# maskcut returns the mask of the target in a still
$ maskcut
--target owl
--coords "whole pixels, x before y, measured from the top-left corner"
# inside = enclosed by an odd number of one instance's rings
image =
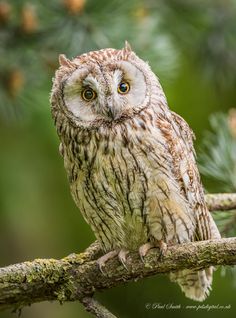
[[[143,259],[151,247],[159,247],[162,254],[172,245],[195,241],[220,238],[220,234],[206,206],[203,189],[195,160],[195,154],[193,146],[193,133],[184,119],[169,109],[166,98],[158,79],[147,64],[133,52],[127,41],[125,47],[120,50],[109,48],[87,53],[70,60],[63,55],[59,57],[60,67],[56,72],[51,95],[51,106],[52,114],[60,141],[60,152],[63,157],[73,199],[86,221],[91,227],[104,252],[98,263],[101,269],[109,258],[117,256],[125,266],[128,251],[137,250]],[[177,282],[186,296],[194,300],[202,301],[208,296],[212,281],[213,267],[202,270],[182,270],[170,274],[171,281]]]

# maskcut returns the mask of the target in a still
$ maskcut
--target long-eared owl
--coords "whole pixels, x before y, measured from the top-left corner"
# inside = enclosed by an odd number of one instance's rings
[[[105,254],[100,262],[101,266],[110,257],[117,255],[123,263],[129,250],[138,250],[143,258],[151,247],[159,246],[163,252],[170,245],[194,241],[219,238],[220,234],[206,206],[203,190],[195,160],[193,144],[193,134],[185,120],[169,109],[164,93],[158,79],[151,70],[148,64],[139,58],[126,42],[125,48],[118,50],[109,48],[80,55],[72,60],[67,59],[64,55],[60,55],[60,67],[56,72],[51,97],[52,113],[60,140],[60,151],[63,156],[73,198],[86,221],[91,227]],[[213,267],[198,271],[184,270],[169,274],[171,280],[177,282],[187,297],[200,301],[206,298],[211,287]]]

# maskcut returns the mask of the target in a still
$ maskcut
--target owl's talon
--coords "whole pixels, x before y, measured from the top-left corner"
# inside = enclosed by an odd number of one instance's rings
[[[127,266],[126,265],[127,256],[129,253],[130,252],[124,249],[121,249],[119,253],[118,252],[118,257],[120,261],[126,270],[128,270]]]
[[[98,263],[98,266],[100,271],[104,276],[105,274],[105,272],[103,270],[103,266],[105,266]]]
[[[102,274],[105,274],[103,270],[103,268],[106,264],[107,261],[113,258],[118,255],[118,251],[114,250],[112,251],[111,251],[100,257],[97,261],[98,266],[100,271],[101,271]]]
[[[162,257],[166,255],[167,247],[167,245],[164,241],[160,240],[157,245],[158,246],[160,250],[160,254],[158,258],[158,260],[162,259]]]
[[[139,254],[140,258],[143,264],[144,262],[145,264],[144,257],[143,256]]]
[[[139,255],[143,263],[144,263],[144,259],[147,254],[149,250],[155,247],[152,243],[148,242],[149,243],[146,243],[140,246],[139,249]]]

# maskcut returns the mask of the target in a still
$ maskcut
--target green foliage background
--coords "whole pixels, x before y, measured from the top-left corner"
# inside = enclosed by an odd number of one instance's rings
[[[127,39],[140,57],[149,61],[152,68],[161,80],[171,108],[185,118],[193,129],[197,137],[196,147],[209,137],[203,132],[209,128],[209,115],[217,111],[224,111],[235,106],[236,93],[235,89],[236,79],[236,1],[232,0],[179,0],[159,1],[151,0],[109,1],[81,0],[21,1],[0,1],[0,170],[0,266],[37,258],[51,257],[59,258],[71,253],[83,251],[94,239],[93,234],[75,206],[70,195],[62,160],[58,153],[58,139],[50,116],[49,95],[53,74],[58,65],[57,58],[60,53],[64,53],[70,58],[87,51],[107,47],[121,48]],[[230,271],[224,277],[219,269],[215,274],[212,294],[203,304],[224,305],[231,304],[231,310],[185,310],[185,304],[198,304],[185,298],[178,287],[163,276],[154,277],[97,294],[98,299],[120,317],[190,317],[196,317],[200,315],[211,317],[233,317],[236,313],[234,306],[235,298],[235,290],[232,281],[233,275]],[[56,303],[42,303],[23,309],[21,317],[26,318],[35,317],[90,317],[79,303],[69,303],[62,306]],[[211,156],[201,156],[202,171],[209,177],[204,181],[211,191],[225,191],[218,177],[212,179],[211,168],[208,164],[212,160]],[[171,310],[160,309],[146,310],[146,303],[173,304],[181,304],[181,309]],[[227,121],[219,121],[212,138],[222,129],[226,129]],[[227,166],[227,159],[220,147],[218,153]],[[3,318],[16,316],[10,313],[0,313]],[[222,170],[221,178],[228,179],[229,175]],[[227,191],[236,191],[231,181]],[[208,143],[204,151],[206,154],[213,145]]]

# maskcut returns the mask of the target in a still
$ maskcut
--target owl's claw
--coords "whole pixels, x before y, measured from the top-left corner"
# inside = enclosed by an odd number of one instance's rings
[[[158,241],[157,246],[158,246],[160,250],[160,254],[158,258],[159,261],[166,253],[167,249],[167,245],[163,240],[159,240],[161,241]]]
[[[147,254],[149,250],[155,247],[153,243],[147,242],[149,243],[146,243],[140,246],[139,249],[139,255],[143,263],[144,263],[144,258]]]
[[[104,273],[103,268],[108,260],[109,260],[117,256],[119,252],[116,250],[112,250],[114,251],[111,251],[100,257],[97,261],[97,262],[99,269],[100,270],[103,275]]]
[[[139,250],[139,254],[142,261],[143,263],[145,257],[149,251],[150,249],[155,248],[159,248],[160,250],[160,254],[158,258],[158,260],[162,258],[166,253],[167,248],[167,244],[163,241],[161,240],[154,243],[148,242],[140,246]]]
[[[120,261],[125,268],[127,271],[128,269],[126,265],[127,256],[129,253],[129,251],[124,249],[121,249],[119,253],[118,252],[118,257]]]

